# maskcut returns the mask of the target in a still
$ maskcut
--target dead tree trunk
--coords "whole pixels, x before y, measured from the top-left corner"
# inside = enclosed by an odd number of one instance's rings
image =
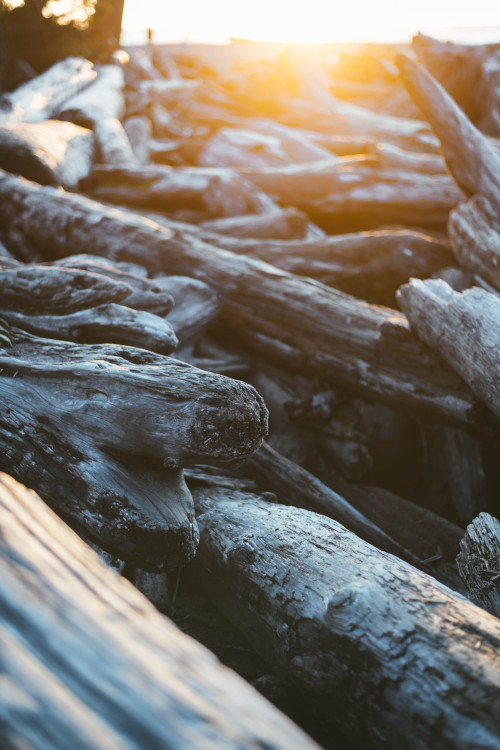
[[[227,750],[262,750],[319,750],[318,746],[229,669],[224,669],[209,651],[179,631],[168,619],[160,615],[142,595],[99,560],[96,554],[47,509],[37,496],[3,474],[0,480],[1,552],[0,559],[1,669],[9,694],[0,711],[0,732],[2,747],[19,748],[28,746],[56,750],[131,750],[145,746],[159,750],[190,750],[194,747],[215,747]]]
[[[411,749],[430,747],[438,749],[497,750],[500,740],[500,722],[495,702],[500,684],[500,623],[412,566],[370,546],[333,521],[303,510],[270,504],[250,495],[242,499],[213,502],[205,495],[200,518],[200,548],[195,564],[204,586],[218,608],[244,633],[253,646],[288,682],[314,691],[317,708],[323,711],[327,721],[343,726],[356,746],[400,749],[403,745]]]
[[[491,430],[491,419],[462,381],[428,349],[419,344],[409,331],[407,319],[393,310],[369,305],[314,281],[293,276],[265,263],[217,249],[200,241],[194,233],[166,229],[133,213],[117,210],[75,195],[36,185],[11,176],[0,175],[0,216],[7,226],[20,229],[49,257],[86,252],[103,255],[114,261],[125,260],[147,264],[151,271],[194,276],[206,282],[218,292],[224,304],[221,316],[224,333],[241,338],[243,331],[247,347],[298,371],[319,374],[328,381],[423,414],[432,415],[433,419],[450,424],[467,426],[483,432]]]
[[[475,196],[467,203],[462,203],[450,213],[448,229],[453,251],[460,265],[472,273],[478,275],[498,290],[500,290],[500,223],[498,219],[498,212],[483,196]]]

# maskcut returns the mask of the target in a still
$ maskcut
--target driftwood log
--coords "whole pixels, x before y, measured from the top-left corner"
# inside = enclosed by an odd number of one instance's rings
[[[0,175],[0,218],[9,226],[20,229],[42,254],[51,257],[73,253],[92,252],[116,260],[146,263],[151,271],[190,275],[202,279],[217,291],[224,303],[220,319],[225,333],[241,339],[243,330],[247,347],[294,370],[321,375],[326,380],[418,413],[449,424],[467,426],[483,432],[492,429],[488,415],[459,377],[411,335],[406,318],[393,310],[369,305],[314,281],[293,276],[260,261],[223,251],[202,242],[193,234],[164,228],[136,214],[107,207],[79,196],[36,185],[12,176]]]
[[[0,122],[37,122],[49,119],[54,116],[62,104],[66,100],[95,80],[97,74],[92,63],[82,58],[73,57],[63,60],[55,64],[44,73],[21,86],[12,93],[3,95],[0,105]]]
[[[66,123],[55,120],[48,120],[43,122],[27,123],[0,123],[0,167],[6,170],[43,184],[60,185],[67,189],[76,189],[80,180],[89,176],[92,167],[94,152],[94,138],[91,131],[71,123]]]
[[[218,608],[244,633],[252,645],[289,683],[313,690],[317,706],[324,712],[326,721],[342,726],[355,746],[390,748],[459,748],[496,750],[500,741],[500,723],[496,704],[500,682],[500,622],[408,564],[363,542],[334,521],[304,510],[274,505],[249,495],[232,501],[229,492],[226,500],[211,501],[206,493],[199,507],[200,547],[195,563],[204,586]]]
[[[266,434],[266,412],[262,400],[251,386],[199,370],[181,362],[132,347],[86,346],[40,338],[3,326],[0,385],[4,407],[1,418],[2,469],[32,486],[69,522],[84,531],[103,548],[124,558],[134,560],[143,568],[184,565],[195,551],[197,534],[193,524],[191,500],[183,482],[181,468],[192,461],[217,461],[249,455]]]
[[[425,281],[414,279],[400,289],[397,296],[402,308],[410,320],[411,326],[424,341],[434,348],[467,383],[482,401],[500,418],[500,363],[498,353],[500,345],[500,297],[477,287],[458,293],[440,279]]]
[[[73,534],[36,496],[4,474],[0,479],[1,553],[0,595],[2,652],[1,663],[5,691],[0,712],[0,736],[3,747],[17,749],[28,746],[53,750],[62,750],[70,746],[83,750],[129,750],[146,746],[160,750],[190,750],[194,747],[210,746],[231,750],[268,748],[272,750],[314,750],[318,746],[229,669],[223,668],[209,651],[178,630],[168,619],[160,615],[137,590],[102,563],[94,552]]]
[[[460,265],[473,274],[477,274],[496,289],[500,291],[500,223],[498,219],[498,210],[492,207],[488,200],[481,196],[475,196],[467,203],[463,203],[451,212],[448,227],[450,239],[453,251]]]
[[[460,551],[457,558],[457,563],[460,574],[466,585],[469,596],[473,602],[500,618],[500,521],[487,513],[480,513],[467,528],[466,533],[460,544]]]

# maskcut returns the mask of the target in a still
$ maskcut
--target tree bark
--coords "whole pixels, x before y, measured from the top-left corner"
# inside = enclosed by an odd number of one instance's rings
[[[3,474],[0,485],[0,512],[2,520],[0,596],[2,650],[1,665],[9,696],[1,711],[1,733],[4,746],[17,749],[28,745],[45,750],[65,750],[69,745],[77,750],[130,750],[146,746],[160,750],[190,750],[194,747],[212,746],[225,750],[260,749],[265,746],[271,750],[319,750],[318,746],[229,669],[224,669],[209,651],[181,632],[126,581],[105,566],[89,548],[43,505],[38,497]]]
[[[463,382],[428,349],[422,346],[410,332],[406,318],[393,310],[369,305],[311,280],[295,277],[260,261],[233,254],[203,243],[194,234],[175,229],[167,230],[136,214],[107,207],[84,198],[40,186],[5,175],[0,178],[0,216],[8,226],[21,227],[30,241],[35,241],[40,251],[52,257],[69,253],[91,252],[105,256],[114,261],[125,260],[147,264],[150,271],[194,276],[203,280],[219,294],[224,304],[220,319],[224,333],[241,339],[243,331],[246,347],[296,370],[319,375],[327,381],[390,403],[451,424],[467,426],[485,433],[492,429],[490,418]]]
[[[467,528],[466,533],[460,544],[460,551],[457,557],[457,563],[460,574],[467,588],[469,596],[473,602],[497,617],[500,617],[500,521],[489,514],[482,512]]]
[[[362,541],[335,522],[304,510],[270,504],[251,496],[213,503],[206,496],[199,516],[200,546],[195,564],[205,588],[218,608],[243,632],[257,651],[290,683],[313,691],[326,720],[343,726],[357,747],[450,749],[496,749],[500,740],[500,722],[494,705],[500,682],[500,623],[425,574]]]
[[[500,394],[498,384],[500,362],[498,356],[500,344],[500,298],[477,287],[458,293],[441,280],[430,280],[424,281],[413,279],[398,292],[398,299],[412,326],[421,339],[434,348],[465,381],[482,401],[500,418]]]

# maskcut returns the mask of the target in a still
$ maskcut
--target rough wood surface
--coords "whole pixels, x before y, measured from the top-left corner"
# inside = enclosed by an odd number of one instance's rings
[[[65,750],[69,745],[77,750],[131,750],[146,746],[160,750],[191,750],[195,747],[216,747],[225,750],[262,750],[313,750],[318,746],[229,669],[224,668],[207,649],[179,631],[168,619],[160,615],[140,593],[98,559],[97,555],[48,510],[37,496],[3,474],[0,483],[1,548],[0,579],[3,697],[0,713],[0,733],[3,747],[16,750],[29,746],[42,750]]]
[[[27,123],[0,123],[0,167],[15,174],[19,174],[42,184],[61,185],[67,189],[76,189],[80,180],[89,176],[92,167],[94,152],[94,138],[91,131],[71,123],[60,122],[56,120],[48,120],[43,122]]]
[[[12,93],[3,95],[0,105],[0,122],[35,122],[50,119],[60,107],[63,102],[95,80],[97,74],[91,62],[82,58],[71,57],[58,62],[42,74],[22,85]]]
[[[473,602],[500,618],[500,521],[489,514],[483,512],[467,527],[467,531],[460,544],[460,551],[457,557],[457,563],[460,574],[467,588],[469,596]]]
[[[410,94],[429,122],[441,142],[444,157],[449,169],[457,184],[467,195],[481,194],[485,196],[496,209],[500,209],[500,153],[493,143],[476,128],[441,85],[423,68],[406,56],[398,54],[397,63],[404,82]]]
[[[307,229],[308,219],[307,215],[292,207],[263,214],[219,218],[206,221],[200,225],[200,229],[205,231],[229,236],[231,238],[271,238],[279,240],[290,240],[304,238]]]
[[[492,207],[488,200],[481,196],[475,196],[466,203],[461,204],[451,212],[449,220],[448,229],[453,251],[460,265],[472,273],[479,275],[498,290],[500,290],[500,223],[498,219],[498,211]]]
[[[195,551],[197,538],[190,497],[186,490],[179,468],[192,461],[217,461],[248,455],[259,443],[266,432],[266,411],[261,399],[251,386],[200,370],[173,359],[130,347],[81,345],[38,338],[3,325],[2,334],[0,389],[4,407],[0,421],[1,468],[35,488],[70,524],[83,528],[101,547],[144,568],[185,565]]]
[[[500,349],[500,297],[477,287],[458,293],[440,279],[425,281],[414,279],[398,291],[398,299],[412,326],[420,338],[434,348],[469,385],[479,398],[500,418],[500,362],[498,353]]]
[[[206,284],[200,280],[182,276],[158,276],[154,281],[174,299],[174,309],[168,314],[168,321],[175,331],[181,345],[189,344],[199,337],[209,324],[216,319],[221,309],[221,303],[215,291]]]
[[[370,546],[330,519],[300,509],[270,504],[250,495],[232,500],[230,491],[225,501],[211,502],[207,495],[199,518],[200,546],[195,564],[204,586],[218,608],[244,633],[252,645],[288,682],[311,690],[327,721],[344,726],[355,746],[379,748],[416,748],[497,750],[500,742],[498,695],[500,684],[500,622],[409,564]]]
[[[201,241],[195,234],[163,227],[133,213],[107,207],[79,196],[44,187],[5,174],[0,176],[0,218],[9,226],[21,229],[46,257],[89,252],[105,256],[112,260],[126,260],[147,264],[151,271],[194,276],[205,281],[218,293],[224,303],[221,318],[225,333],[241,338],[241,332],[245,331],[245,343],[252,350],[282,363],[294,370],[321,375],[326,380],[418,412],[420,416],[427,414],[440,421],[487,431],[492,427],[487,414],[461,379],[410,333],[407,318],[393,310],[367,304],[312,280],[296,277],[260,261],[218,249]]]

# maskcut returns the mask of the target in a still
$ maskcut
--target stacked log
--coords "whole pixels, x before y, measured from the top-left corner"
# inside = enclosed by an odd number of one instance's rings
[[[500,683],[498,609],[500,378],[499,344],[500,154],[484,111],[473,110],[469,93],[460,108],[429,72],[408,57],[359,56],[359,74],[347,58],[334,66],[285,53],[275,64],[213,68],[205,59],[150,47],[120,66],[67,60],[3,99],[0,123],[0,258],[0,469],[13,477],[0,479],[4,573],[0,593],[9,602],[0,618],[4,638],[15,655],[3,667],[14,687],[20,729],[4,711],[0,732],[8,747],[22,747],[26,737],[56,736],[60,725],[75,738],[87,716],[82,747],[131,746],[311,747],[315,746],[232,676],[225,675],[119,578],[127,578],[161,610],[237,670],[327,748],[443,748],[496,750],[500,745],[497,698]],[[496,102],[495,47],[470,51],[491,101]],[[436,61],[444,50],[419,37],[413,48],[453,93],[455,85]],[[13,480],[30,487],[87,542],[83,547],[40,502]],[[26,708],[28,681],[52,722]],[[27,596],[25,569],[48,597]],[[81,660],[82,648],[97,664],[90,684]],[[87,547],[92,545],[116,574],[100,565]],[[61,710],[61,683],[69,692]],[[154,693],[135,689],[148,681]],[[194,664],[208,672],[194,678]]]

